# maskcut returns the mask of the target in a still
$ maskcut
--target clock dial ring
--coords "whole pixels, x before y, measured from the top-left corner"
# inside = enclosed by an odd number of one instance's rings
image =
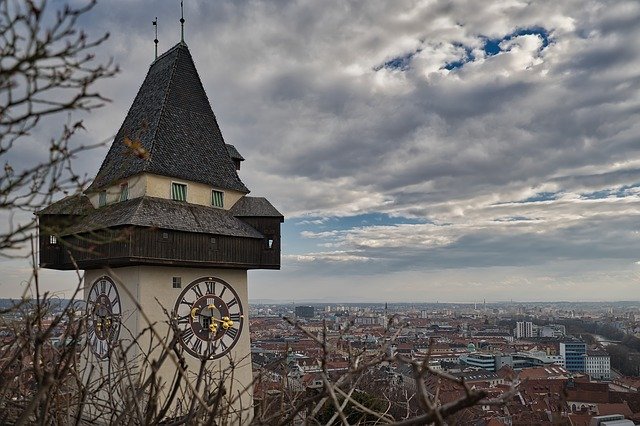
[[[121,325],[121,304],[118,290],[115,283],[110,277],[105,275],[100,277],[94,281],[89,291],[87,299],[87,316],[86,321],[87,341],[94,355],[100,359],[105,359],[109,357],[112,347],[119,336]]]
[[[204,277],[195,280],[185,287],[176,300],[173,313],[175,324],[180,335],[179,341],[185,351],[196,358],[205,359],[216,359],[228,354],[238,341],[243,329],[244,315],[242,303],[238,294],[230,284],[220,278],[210,277]]]

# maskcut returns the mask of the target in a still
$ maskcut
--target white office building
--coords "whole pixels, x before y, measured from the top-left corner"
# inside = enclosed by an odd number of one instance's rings
[[[514,336],[516,339],[529,338],[534,337],[533,327],[534,327],[532,322],[517,321],[514,331]]]
[[[588,351],[585,357],[585,371],[592,379],[599,380],[611,380],[611,374],[610,357],[608,353],[604,351]]]

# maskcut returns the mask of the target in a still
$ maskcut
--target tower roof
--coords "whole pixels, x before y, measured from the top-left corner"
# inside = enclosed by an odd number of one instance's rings
[[[181,42],[166,52],[153,62],[120,129],[117,134],[89,190],[98,190],[123,179],[141,173],[149,173],[207,184],[218,188],[249,192],[238,176],[234,163],[230,155],[187,46]]]

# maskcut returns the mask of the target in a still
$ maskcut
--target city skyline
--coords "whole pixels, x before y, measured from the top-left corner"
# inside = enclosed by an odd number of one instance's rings
[[[254,195],[265,194],[284,215],[282,271],[251,273],[250,299],[306,300],[328,298],[347,301],[469,301],[638,300],[640,294],[639,217],[640,209],[640,155],[638,109],[640,48],[637,44],[640,7],[636,2],[565,2],[561,4],[494,1],[480,5],[470,2],[275,3],[186,1],[186,38],[226,142],[235,145],[246,160],[240,175]],[[113,102],[85,117],[86,130],[78,143],[95,143],[113,138],[153,59],[153,17],[158,16],[160,54],[179,41],[179,2],[101,2],[80,24],[92,34],[112,33],[97,52],[101,58],[114,57],[122,72],[98,87]],[[24,260],[0,261],[0,297],[16,297],[30,271]],[[40,142],[59,132],[61,118],[46,120],[11,160],[19,162],[46,157]],[[108,146],[77,158],[78,167],[90,177],[94,177]],[[68,288],[69,273],[42,271],[44,288],[60,292]]]

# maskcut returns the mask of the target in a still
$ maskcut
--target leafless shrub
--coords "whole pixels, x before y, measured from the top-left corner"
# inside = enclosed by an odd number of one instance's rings
[[[95,0],[80,6],[66,5],[55,11],[47,0],[0,1],[0,160],[3,168],[0,172],[0,214],[9,219],[9,227],[0,231],[0,255],[6,258],[16,254],[16,250],[24,246],[35,226],[33,216],[22,213],[32,213],[48,204],[62,193],[77,193],[86,182],[75,171],[71,160],[79,153],[96,145],[73,145],[70,140],[83,126],[82,121],[68,116],[64,118],[60,135],[42,144],[42,152],[49,152],[45,158],[31,162],[12,153],[17,145],[26,143],[45,117],[55,117],[75,111],[89,111],[101,106],[107,99],[93,89],[95,83],[116,73],[118,68],[111,63],[96,63],[93,50],[107,39],[108,34],[93,39],[77,27],[79,18],[91,10],[95,4]]]

